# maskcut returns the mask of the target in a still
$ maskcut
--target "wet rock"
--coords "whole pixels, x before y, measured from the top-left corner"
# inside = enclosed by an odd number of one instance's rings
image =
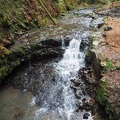
[[[100,18],[93,19],[91,22],[90,27],[97,28],[98,28],[102,25],[104,24],[103,19],[102,17],[98,17]]]
[[[14,116],[15,119],[19,119],[23,117],[24,114],[23,111],[18,111],[20,112],[17,112]]]
[[[91,19],[96,19],[96,14],[94,13],[90,14],[89,17],[93,18]]]
[[[93,72],[94,71],[90,68],[92,67],[85,67],[81,69],[80,69],[79,73],[85,74]]]
[[[89,82],[91,84],[96,82],[96,80],[94,79],[90,79]]]
[[[88,39],[84,39],[84,37],[80,45],[80,51],[84,51],[85,47],[89,45],[90,41]]]
[[[102,36],[105,37],[106,37],[106,34],[104,32]]]
[[[82,79],[88,84],[91,84],[96,82],[96,77],[93,70],[91,69],[93,68],[88,67],[90,68],[84,68],[79,71],[79,75],[80,74]]]
[[[85,97],[82,101],[82,105],[81,102],[77,104],[79,110],[84,110],[88,111],[92,110],[92,107],[90,106],[85,102],[86,98]]]
[[[70,87],[76,90],[79,90],[79,87],[76,87],[72,82],[70,86]]]
[[[100,120],[103,119],[99,116],[98,115],[94,115],[93,118],[93,120]]]
[[[76,90],[75,93],[75,94],[77,98],[81,98],[81,94],[80,90]]]
[[[91,97],[90,97],[86,99],[86,103],[90,106],[93,106],[95,104],[95,100]]]
[[[112,27],[108,26],[104,28],[104,31],[108,31],[112,30]]]
[[[88,98],[84,98],[82,101],[82,105],[81,102],[77,104],[79,110],[80,108],[80,110],[85,109],[87,111],[92,110],[94,106],[95,102],[96,101],[92,98],[90,97]]]
[[[79,86],[81,84],[80,80],[76,79],[78,80],[74,79],[69,80],[73,82],[75,86]]]
[[[89,119],[87,118],[91,115],[89,113],[85,113],[83,116],[83,119]]]
[[[105,23],[100,23],[99,25],[98,23],[98,28],[102,27],[104,24]]]

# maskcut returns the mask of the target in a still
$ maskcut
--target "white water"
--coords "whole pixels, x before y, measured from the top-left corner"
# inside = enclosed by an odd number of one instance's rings
[[[75,113],[76,107],[76,103],[77,101],[72,89],[70,87],[71,82],[69,81],[72,79],[77,79],[79,69],[85,66],[85,51],[81,52],[80,51],[80,47],[82,39],[82,37],[88,37],[88,32],[84,33],[82,36],[79,34],[75,34],[75,35],[71,41],[70,42],[68,47],[65,51],[64,56],[63,54],[63,59],[59,62],[57,63],[56,68],[57,72],[62,76],[63,83],[66,83],[62,85],[64,86],[63,88],[64,104],[64,108],[62,110],[65,114],[67,119],[65,120],[74,120],[72,119],[77,120],[82,120],[82,119],[84,112],[80,114],[82,115],[77,117],[76,116],[76,111]],[[82,98],[87,97],[82,94]],[[92,118],[88,119],[90,120]],[[82,93],[82,89],[81,92]],[[81,82],[82,84],[82,81]]]
[[[78,33],[80,34],[75,34],[73,38],[70,42],[68,47],[65,50],[65,52],[62,59],[58,63],[54,63],[54,67],[56,72],[59,77],[57,77],[57,84],[51,87],[49,91],[51,92],[47,95],[46,94],[46,98],[43,103],[40,109],[38,109],[35,113],[35,115],[34,120],[39,120],[39,118],[41,118],[45,120],[51,120],[53,119],[51,118],[46,119],[46,115],[50,113],[50,112],[53,113],[58,116],[58,118],[54,118],[54,120],[83,120],[83,116],[86,111],[82,111],[78,113],[76,111],[76,105],[78,101],[78,100],[75,96],[74,92],[72,88],[70,88],[71,82],[70,80],[73,79],[78,79],[78,73],[79,69],[85,66],[85,61],[84,63],[85,57],[85,53],[86,49],[83,50],[85,51],[80,52],[80,47],[82,39],[87,39],[89,35],[89,32],[85,32],[84,34]],[[81,89],[81,100],[80,98],[79,101],[82,105],[82,99],[88,97],[87,95],[83,95]],[[62,38],[62,47],[65,48],[64,40]],[[35,99],[34,98],[31,104],[33,105],[35,103]],[[92,118],[90,115],[89,120],[92,120]],[[83,85],[84,86],[83,82],[81,80],[81,82]],[[45,117],[43,117],[44,115]]]
[[[75,110],[74,108],[75,108],[76,103],[76,99],[73,92],[70,87],[70,79],[74,79],[77,75],[77,70],[78,72],[79,68],[84,66],[84,53],[79,51],[81,42],[81,38],[79,37],[78,39],[74,38],[70,41],[69,45],[65,52],[62,60],[57,64],[56,69],[58,73],[59,71],[60,76],[62,76],[63,84],[64,87],[63,88],[64,103],[64,107],[62,111],[64,111],[64,112],[66,116],[67,120],[70,120],[70,118]]]

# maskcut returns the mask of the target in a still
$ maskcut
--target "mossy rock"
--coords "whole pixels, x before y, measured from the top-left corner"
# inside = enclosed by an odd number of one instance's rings
[[[105,105],[107,102],[107,98],[109,93],[105,90],[105,89],[107,85],[107,83],[105,79],[101,79],[101,81],[98,87],[97,92],[98,100],[100,104]]]
[[[99,103],[106,108],[105,109],[105,110],[109,117],[108,119],[111,120],[119,120],[120,116],[120,112],[118,108],[120,108],[120,104],[118,103],[119,104],[113,103],[111,103],[109,99],[111,94],[110,95],[110,90],[108,89],[114,89],[114,86],[111,86],[108,84],[106,79],[102,78],[99,85],[97,89],[97,94]]]
[[[92,64],[95,70],[96,77],[100,79],[101,77],[101,72],[102,68],[99,61],[96,56],[95,52],[92,51],[91,48],[89,48],[86,54],[86,55],[85,59],[87,64]]]

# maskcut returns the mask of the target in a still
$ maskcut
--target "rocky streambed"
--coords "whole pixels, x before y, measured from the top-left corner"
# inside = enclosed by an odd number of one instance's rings
[[[102,15],[95,14],[95,8],[91,8],[89,9],[83,9],[76,11],[72,11],[67,15],[59,19],[57,26],[50,26],[43,30],[39,30],[31,31],[27,34],[21,36],[17,42],[11,48],[9,54],[4,58],[7,62],[1,62],[3,66],[0,70],[1,70],[1,82],[2,86],[7,84],[7,90],[12,89],[14,92],[17,88],[17,93],[11,92],[6,93],[6,87],[2,89],[2,97],[0,109],[1,110],[0,115],[1,119],[18,120],[18,119],[25,120],[82,120],[86,119],[91,120],[107,120],[108,116],[105,114],[104,107],[99,104],[96,91],[97,91],[97,86],[99,85],[101,76],[101,66],[98,61],[96,57],[96,53],[90,48],[90,45],[93,44],[92,46],[97,46],[103,39],[102,35],[98,28],[100,28],[104,23]],[[9,109],[9,115],[5,116],[5,109]],[[15,99],[15,93],[18,97]],[[8,104],[8,99],[10,99],[9,105]],[[8,107],[11,103],[12,106],[8,108]],[[5,95],[9,94],[10,94],[10,97]],[[19,108],[15,107],[19,104]],[[14,85],[14,88],[9,87]],[[15,101],[12,103],[12,98]],[[24,101],[25,105],[24,107],[23,104]],[[20,102],[22,99],[23,102]],[[97,51],[97,47],[95,50]]]

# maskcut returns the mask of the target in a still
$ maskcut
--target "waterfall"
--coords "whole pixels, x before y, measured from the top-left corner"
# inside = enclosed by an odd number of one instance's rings
[[[64,74],[69,74],[70,76],[70,73],[77,73],[77,72],[79,69],[80,68],[84,66],[84,59],[85,55],[84,52],[80,52],[80,49],[81,39],[79,36],[79,39],[75,38],[73,38],[70,42],[68,47],[65,51],[64,56],[63,54],[63,59],[57,64],[56,68],[61,74],[66,75]]]
[[[80,47],[82,39],[81,35],[77,34],[75,34],[75,35],[71,41],[70,41],[69,45],[65,51],[65,52],[61,61],[59,61],[56,65],[56,69],[59,74],[62,78],[62,81],[61,82],[63,86],[63,92],[64,102],[63,106],[64,106],[62,110],[62,114],[61,116],[65,115],[66,120],[72,120],[72,115],[74,116],[75,109],[76,103],[76,98],[74,94],[72,89],[70,87],[71,81],[69,80],[74,79],[78,78],[77,77],[77,76],[79,69],[85,66],[84,57],[85,59],[85,51],[81,52],[80,51]],[[61,114],[61,111],[58,112]],[[64,120],[64,118],[62,119]]]
[[[42,116],[44,116],[50,112],[55,114],[58,115],[59,118],[55,120],[81,120],[83,119],[83,115],[85,112],[85,111],[78,113],[76,111],[76,105],[78,101],[79,100],[75,97],[74,90],[70,88],[71,83],[71,79],[79,79],[78,76],[78,70],[85,66],[85,54],[86,50],[84,47],[84,50],[80,51],[80,49],[81,43],[83,39],[88,39],[89,33],[87,31],[83,33],[75,33],[77,34],[73,35],[73,39],[70,42],[68,47],[65,47],[64,44],[64,39],[62,39],[62,47],[66,48],[62,59],[57,63],[55,63],[53,64],[56,74],[57,77],[55,78],[57,82],[55,86],[54,84],[49,90],[49,93],[45,93],[46,98],[44,100],[39,110],[37,110],[35,119],[33,120],[37,120],[40,118],[47,120],[47,119]],[[82,90],[80,87],[81,97],[82,99],[85,98],[88,96],[83,95]],[[81,79],[81,81],[80,81],[84,87],[84,84]],[[51,120],[52,120],[52,118],[48,119]],[[91,118],[88,120],[92,120]],[[82,102],[82,100],[81,99],[81,104]]]

